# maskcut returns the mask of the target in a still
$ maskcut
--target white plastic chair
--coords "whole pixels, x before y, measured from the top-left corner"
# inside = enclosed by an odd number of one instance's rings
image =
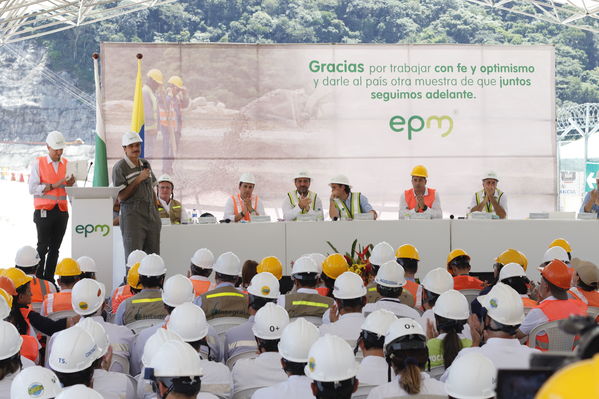
[[[219,336],[221,336],[228,330],[233,327],[237,326],[246,322],[248,318],[238,317],[219,317],[221,318],[216,318],[208,320],[208,322],[214,329]]]
[[[589,306],[588,309],[588,315],[594,319],[596,319],[599,315],[599,307]]]
[[[126,326],[134,332],[134,334],[138,334],[141,331],[147,328],[152,327],[158,324],[164,323],[164,319],[143,319],[141,320],[137,320],[126,325]]]
[[[233,394],[232,399],[250,399],[254,392],[263,387],[256,387],[254,388],[250,388],[242,390],[239,391]]]
[[[376,385],[364,385],[360,384],[356,392],[352,394],[352,399],[366,399],[370,392],[375,386]]]
[[[480,290],[476,289],[464,289],[458,291],[463,294],[467,299],[470,305],[479,295],[480,293]]]
[[[59,311],[48,314],[48,318],[55,321],[60,319],[72,317],[77,316],[77,313],[73,310],[66,310],[62,311]]]
[[[443,375],[445,371],[445,367],[442,365],[440,366],[432,367],[430,371],[428,372],[427,372],[431,378],[438,379]]]
[[[115,354],[113,351],[111,364],[109,368],[109,371],[115,372],[119,372],[128,375],[130,371],[130,364],[129,360],[125,357],[119,354]]]
[[[542,324],[534,328],[528,335],[528,346],[534,348],[536,345],[536,337],[545,333],[547,334],[549,343],[548,347],[548,351],[572,351],[573,345],[574,345],[575,335],[569,334],[563,331],[559,327],[560,319]]]
[[[255,350],[251,350],[253,351],[250,351],[239,353],[229,358],[226,362],[227,367],[228,367],[232,370],[236,362],[242,359],[252,359],[257,357],[258,355]]]

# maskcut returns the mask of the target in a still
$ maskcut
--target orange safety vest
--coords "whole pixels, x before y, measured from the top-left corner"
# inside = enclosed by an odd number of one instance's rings
[[[38,349],[38,341],[33,337],[29,335],[21,335],[22,339],[23,339],[20,351],[20,355],[36,363],[37,364],[39,352]]]
[[[406,284],[403,288],[410,292],[412,295],[414,299],[414,307],[416,308],[421,307],[422,303],[422,286],[414,281],[408,280],[407,279]]]
[[[477,289],[481,290],[483,287],[483,282],[477,278],[466,275],[453,276],[454,282],[454,289],[460,291],[458,290],[473,289]]]
[[[544,314],[547,318],[549,322],[559,320],[565,319],[572,315],[583,315],[587,314],[587,305],[578,300],[570,299],[565,300],[546,300],[542,302],[537,306]],[[548,351],[549,343],[548,336],[545,334],[536,336],[535,348],[544,351]],[[575,345],[578,338],[576,336]]]
[[[49,281],[35,277],[31,280],[30,286],[32,297],[31,301],[34,303],[41,303],[47,295],[52,293]]]
[[[242,219],[247,221],[251,221],[251,215],[247,211],[245,205],[240,196],[240,194],[239,194],[231,196],[231,197],[233,201],[234,210],[234,214],[237,215],[240,213],[239,209],[244,212],[244,216]],[[258,198],[259,197],[255,196],[253,208],[256,210],[258,206]]]
[[[35,341],[37,344],[41,338],[41,333],[37,333],[37,335],[36,336],[35,331],[31,326],[31,324],[29,320],[29,315],[32,310],[30,305],[26,308],[21,308],[19,309],[21,313],[27,324],[27,330],[26,335],[32,337]],[[39,346],[36,346],[36,352],[38,347]]]
[[[585,291],[577,287],[573,287],[567,292],[575,299],[577,299],[589,306],[595,307],[599,307],[599,292],[595,291]]]
[[[164,99],[164,101],[159,103],[159,117],[161,126],[176,128],[177,126],[177,120],[176,115],[175,104],[170,97],[166,96]]]
[[[210,281],[197,280],[191,279],[195,294],[195,296],[199,296],[205,293],[210,289],[211,283]]]
[[[522,297],[523,307],[526,308],[534,308],[538,307],[538,302],[537,302],[530,298],[524,297]]]
[[[328,296],[329,292],[329,289],[326,287],[318,287],[316,289],[320,295],[324,296]]]
[[[72,310],[71,296],[71,292],[60,292],[48,294],[45,298],[42,306],[43,314],[48,315],[52,313],[61,311]]]
[[[58,187],[40,195],[34,195],[34,206],[36,210],[51,210],[58,204],[60,210],[64,212],[68,211],[67,198],[66,190],[65,189],[66,185],[64,183]],[[58,167],[58,172],[55,171],[52,162],[48,163],[46,156],[37,158],[38,161],[40,184],[54,184],[66,177],[67,161],[64,157]]]
[[[404,194],[408,209],[415,209],[417,206],[417,202],[415,194],[413,188],[405,191]],[[428,188],[428,195],[424,196],[424,203],[428,208],[432,208],[433,204],[435,200],[435,196],[436,190],[434,189]],[[419,212],[424,212],[422,211],[416,211]]]
[[[124,285],[119,287],[118,287],[113,291],[112,298],[112,314],[116,314],[119,306],[123,301],[133,296],[133,294],[129,285]]]

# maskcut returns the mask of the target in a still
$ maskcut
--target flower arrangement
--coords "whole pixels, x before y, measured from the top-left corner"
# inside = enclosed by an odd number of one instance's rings
[[[368,244],[364,245],[358,244],[358,240],[356,238],[352,243],[350,251],[344,254],[340,251],[328,240],[327,243],[335,253],[341,253],[347,261],[349,265],[349,270],[361,276],[367,284],[372,271],[372,268],[369,262],[370,252],[373,248],[373,244]]]

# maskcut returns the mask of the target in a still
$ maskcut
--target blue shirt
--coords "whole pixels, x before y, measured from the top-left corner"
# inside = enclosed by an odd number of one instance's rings
[[[372,206],[369,203],[367,198],[364,194],[360,193],[360,204],[362,213],[367,213],[373,210]],[[348,195],[347,199],[343,200],[343,202],[347,208],[347,209],[351,209],[351,192],[350,195]]]
[[[590,199],[591,192],[587,192],[585,197],[580,208],[579,213],[584,213],[584,206]],[[591,213],[597,213],[597,217],[599,218],[599,205],[595,204],[593,204],[591,211]]]

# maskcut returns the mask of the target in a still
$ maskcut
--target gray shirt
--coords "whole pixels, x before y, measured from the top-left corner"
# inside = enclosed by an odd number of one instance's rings
[[[139,166],[134,165],[129,158],[125,157],[117,162],[113,167],[112,178],[114,186],[123,189],[135,180],[142,170],[142,166],[145,162],[149,167],[149,162],[140,158]],[[121,201],[123,203],[131,203],[136,201],[153,202],[154,200],[154,194],[153,187],[157,184],[157,180],[152,171],[151,174],[151,178],[143,181],[128,199]]]

